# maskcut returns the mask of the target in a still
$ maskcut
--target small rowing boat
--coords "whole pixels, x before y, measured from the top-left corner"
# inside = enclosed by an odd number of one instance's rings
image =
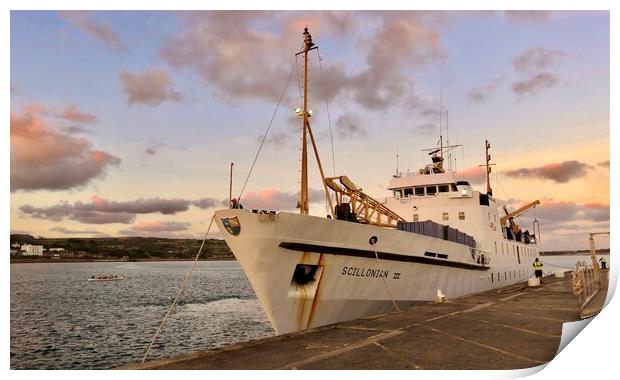
[[[91,281],[114,281],[123,280],[125,276],[117,275],[95,275],[88,279],[89,283]]]

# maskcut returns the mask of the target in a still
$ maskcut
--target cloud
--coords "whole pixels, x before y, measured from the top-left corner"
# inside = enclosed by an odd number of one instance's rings
[[[311,33],[315,33],[315,42],[321,45],[320,39],[326,41],[332,36],[337,38],[360,30],[357,42],[364,57],[360,65],[352,65],[353,69],[340,62],[331,62],[324,59],[321,84],[326,86],[317,91],[329,100],[339,96],[373,110],[383,109],[407,102],[412,95],[414,82],[407,72],[413,68],[444,60],[445,56],[438,31],[433,28],[437,18],[436,14],[425,12],[361,12],[337,11],[303,12],[209,11],[193,13],[184,17],[182,31],[168,41],[160,51],[162,58],[175,68],[186,68],[194,71],[210,84],[219,96],[234,100],[244,98],[256,98],[275,102],[279,99],[283,86],[291,69],[291,54],[299,50],[302,28],[312,20]],[[265,22],[273,24],[278,22],[283,28],[265,28]]]
[[[547,21],[550,17],[550,11],[532,10],[508,10],[504,12],[505,17],[510,21],[515,22],[540,22]]]
[[[255,192],[247,192],[242,198],[242,205],[247,209],[285,210],[295,210],[300,197],[299,192],[284,192],[274,189],[265,189]],[[325,199],[325,195],[324,190],[309,189],[309,198],[311,203],[323,202]]]
[[[566,183],[573,179],[580,178],[586,176],[593,166],[574,160],[557,163],[553,163],[539,167],[531,168],[524,168],[508,171],[505,174],[510,177],[517,178],[531,178],[547,180],[551,180],[560,183]]]
[[[96,237],[109,237],[109,235],[96,230],[73,230],[62,227],[54,227],[49,230],[55,232],[58,232],[65,235],[90,235]]]
[[[516,70],[522,72],[530,72],[542,70],[546,70],[553,66],[568,55],[566,52],[560,50],[543,48],[541,47],[535,47],[527,50],[513,59],[513,65]]]
[[[133,227],[134,230],[144,232],[151,232],[174,231],[183,231],[189,229],[192,223],[186,222],[162,221],[155,221],[151,222],[147,221],[136,223]]]
[[[155,149],[150,147],[145,150],[145,152],[146,154],[151,155],[155,155],[156,153]]]
[[[177,213],[187,211],[191,205],[204,209],[219,207],[228,207],[228,202],[209,198],[204,198],[192,201],[192,200],[176,198],[170,199],[165,199],[157,197],[153,198],[119,202],[106,199],[93,194],[90,202],[77,201],[72,204],[64,201],[50,207],[34,207],[30,205],[23,205],[18,208],[22,213],[33,218],[55,221],[61,221],[65,219],[75,220],[87,224],[97,224],[118,223],[125,224],[134,223],[137,214],[151,214],[158,213],[164,215],[173,215]]]
[[[192,205],[193,205],[202,209],[206,209],[219,207],[221,206],[225,207],[229,207],[228,202],[228,200],[219,200],[211,198],[203,198],[196,200],[192,201]]]
[[[604,161],[597,163],[598,166],[605,167],[609,169],[610,167],[610,160],[605,160],[607,161]]]
[[[485,85],[472,88],[469,92],[467,96],[468,100],[475,102],[481,102],[485,101],[493,95],[498,85],[502,82],[503,78],[499,78],[492,81]]]
[[[436,129],[437,129],[436,125],[432,123],[425,123],[415,127],[412,129],[412,133],[424,135],[427,135],[436,133]]]
[[[182,94],[176,91],[172,82],[172,78],[167,71],[159,69],[148,69],[141,73],[132,73],[125,71],[120,72],[119,77],[126,93],[128,104],[143,104],[151,106],[155,106],[167,100],[174,101],[179,101],[183,99]]]
[[[122,42],[116,33],[108,26],[96,20],[92,11],[60,11],[59,15],[64,19],[76,27],[102,42],[109,49],[119,52],[124,52],[128,50],[126,46]]]
[[[21,114],[11,113],[10,125],[11,171],[11,191],[22,190],[63,190],[86,185],[92,179],[102,177],[109,166],[120,164],[120,159],[104,151],[93,149],[90,141],[83,138],[77,138],[52,130],[46,126],[40,115],[42,108],[37,106],[31,106]]]
[[[337,119],[336,124],[336,130],[340,138],[345,138],[363,137],[367,136],[366,130],[361,124],[361,119],[356,115],[352,113],[347,113],[342,115]]]
[[[87,112],[82,112],[78,109],[76,105],[70,104],[65,108],[63,112],[59,114],[61,118],[72,122],[88,124],[91,123],[96,123],[99,119],[94,115]]]
[[[159,198],[141,199],[122,202],[112,201],[93,195],[90,202],[83,202],[79,201],[72,204],[64,202],[48,207],[37,208],[29,205],[24,205],[18,208],[21,212],[34,218],[57,221],[63,220],[65,218],[78,221],[82,223],[89,224],[121,223],[126,224],[131,223],[135,220],[136,214],[140,214],[159,213],[165,215],[171,215],[188,210],[191,201],[183,199],[163,199]]]
[[[92,130],[88,129],[81,126],[77,126],[73,125],[74,126],[69,126],[61,128],[64,129],[62,130],[70,134],[86,134],[90,135],[94,134]]]
[[[164,221],[143,221],[136,224],[129,229],[122,229],[118,231],[119,235],[126,236],[153,236],[169,238],[192,238],[191,234],[186,233],[184,234],[179,232],[187,231],[191,227],[191,223],[186,222]]]
[[[532,76],[525,80],[519,81],[513,83],[512,88],[513,92],[519,96],[536,93],[543,89],[555,87],[560,81],[556,75],[549,73],[540,73]]]
[[[544,201],[536,209],[536,218],[556,228],[567,223],[575,223],[576,221],[597,222],[602,222],[609,221],[610,217],[610,212],[609,205],[600,203],[578,204],[574,202],[564,201],[557,202],[551,200]]]

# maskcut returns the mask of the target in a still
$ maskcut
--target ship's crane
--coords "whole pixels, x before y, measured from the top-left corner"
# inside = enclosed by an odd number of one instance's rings
[[[511,229],[514,234],[518,234],[521,230],[514,220],[517,217],[524,213],[530,209],[535,207],[541,203],[537,200],[528,204],[527,204],[512,212],[508,212],[508,211],[505,205],[503,206],[504,212],[505,210],[506,215],[500,219],[500,224],[504,227],[507,220]]]
[[[335,193],[336,200],[335,213],[337,219],[369,224],[384,227],[396,227],[398,222],[406,222],[406,220],[380,202],[366,194],[345,176],[338,176],[325,178],[325,185]],[[349,197],[349,202],[345,202],[345,197]]]

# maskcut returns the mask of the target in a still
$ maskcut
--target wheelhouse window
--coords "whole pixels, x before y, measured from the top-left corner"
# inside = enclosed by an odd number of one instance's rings
[[[456,184],[452,184],[450,185],[451,187],[451,191],[454,192],[458,192],[458,189]]]
[[[405,197],[409,197],[413,195],[413,189],[411,188],[405,188],[404,191],[404,195]]]
[[[394,190],[394,197],[397,198],[402,198],[403,192],[402,194],[402,189],[396,189],[398,190]]]
[[[416,187],[415,190],[415,195],[418,196],[424,196],[425,194],[424,187]]]
[[[429,195],[433,195],[437,193],[437,187],[435,186],[427,186],[426,189],[426,194]]]
[[[449,185],[440,185],[439,184],[438,189],[440,193],[449,192]]]
[[[465,220],[465,212],[462,212],[462,211],[458,213],[459,220]]]

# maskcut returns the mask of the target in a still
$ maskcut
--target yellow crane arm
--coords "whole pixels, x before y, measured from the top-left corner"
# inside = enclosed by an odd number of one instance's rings
[[[334,192],[337,205],[343,204],[343,197],[347,198],[358,221],[383,227],[396,227],[398,222],[406,222],[406,220],[397,214],[382,203],[366,194],[346,176],[339,176],[335,177],[329,177],[325,178],[325,185]]]
[[[514,211],[509,213],[504,205],[504,211],[506,212],[506,216],[505,216],[500,219],[500,223],[502,226],[505,225],[506,221],[510,221],[515,218],[526,212],[528,210],[535,207],[540,204],[540,203],[539,199],[535,201],[525,205]]]

